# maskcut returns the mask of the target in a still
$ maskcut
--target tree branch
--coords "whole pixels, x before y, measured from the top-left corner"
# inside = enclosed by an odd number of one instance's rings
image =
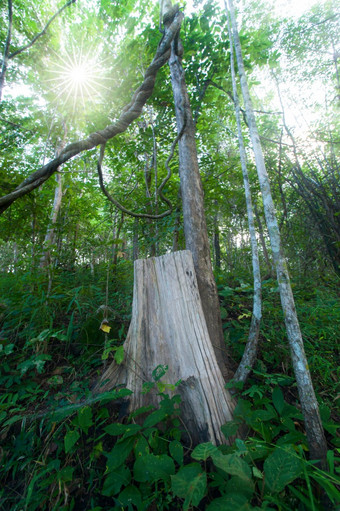
[[[168,210],[161,214],[137,213],[127,209],[114,199],[105,187],[103,179],[102,169],[101,167],[104,155],[105,144],[101,144],[100,156],[97,164],[97,168],[99,177],[99,181],[101,189],[105,196],[120,210],[124,213],[136,218],[161,219],[171,214],[173,210],[173,207],[169,199],[168,199],[163,195],[162,190],[170,178],[171,176],[171,170],[169,166],[170,161],[173,156],[175,148],[179,140],[182,136],[186,125],[186,116],[180,132],[176,137],[172,144],[171,148],[170,153],[165,163],[165,166],[167,170],[167,176],[166,176],[157,190],[158,195],[160,196],[161,200],[169,206]]]
[[[7,59],[11,59],[20,54],[32,46],[41,36],[45,35],[45,34],[47,30],[50,25],[59,14],[65,9],[72,4],[76,2],[76,0],[70,0],[54,14],[47,23],[41,32],[36,35],[30,42],[23,47],[10,54]]]

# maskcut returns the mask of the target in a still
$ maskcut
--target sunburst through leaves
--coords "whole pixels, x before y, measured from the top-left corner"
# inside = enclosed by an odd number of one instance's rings
[[[85,111],[88,106],[97,103],[108,88],[104,84],[106,79],[105,72],[104,61],[96,57],[89,53],[84,53],[82,49],[78,50],[72,48],[71,52],[64,52],[62,56],[58,56],[58,61],[53,63],[53,70],[49,70],[51,78],[47,80],[52,90],[56,95],[54,101],[62,103],[72,108],[73,115],[81,109]]]

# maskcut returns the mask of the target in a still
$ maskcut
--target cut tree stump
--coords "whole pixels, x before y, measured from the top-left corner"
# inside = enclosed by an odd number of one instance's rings
[[[230,394],[224,387],[225,383],[218,365],[209,336],[197,284],[191,251],[180,251],[159,257],[137,260],[134,264],[134,287],[131,323],[124,346],[124,362],[118,366],[114,361],[104,373],[96,389],[100,392],[110,390],[118,385],[124,385],[134,393],[129,397],[128,412],[134,411],[140,407],[152,404],[157,406],[160,400],[157,389],[143,395],[142,388],[144,383],[153,381],[152,373],[158,365],[168,366],[168,370],[160,382],[174,384],[181,380],[175,391],[165,391],[170,395],[176,393],[181,395],[181,417],[194,443],[211,441],[215,444],[227,443],[220,427],[232,418],[234,403]]]

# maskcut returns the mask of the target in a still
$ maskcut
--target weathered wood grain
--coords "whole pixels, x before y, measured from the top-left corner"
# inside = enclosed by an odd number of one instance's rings
[[[152,371],[159,365],[167,365],[169,369],[161,381],[174,384],[181,379],[181,384],[175,389],[182,397],[182,418],[194,442],[211,441],[218,444],[226,441],[220,429],[221,425],[232,419],[233,401],[229,393],[224,388],[224,381],[211,344],[204,316],[192,259],[191,251],[181,251],[159,257],[135,261],[135,274],[131,324],[124,344],[125,358],[124,363],[118,367],[114,362],[102,376],[102,389],[106,390],[118,384],[123,384],[134,392],[130,398],[129,409],[132,410],[150,404],[157,404],[159,400],[156,390],[145,395],[141,393],[143,382],[152,381]]]

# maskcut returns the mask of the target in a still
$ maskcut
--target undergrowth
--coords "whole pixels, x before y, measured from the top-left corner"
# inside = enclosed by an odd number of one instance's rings
[[[163,393],[164,387],[157,376],[145,389],[159,392],[161,400],[159,409],[142,409],[127,417],[123,409],[130,392],[123,388],[96,396],[91,390],[105,366],[115,357],[119,363],[122,359],[121,346],[126,334],[131,311],[132,265],[122,260],[110,282],[109,303],[105,298],[106,272],[99,269],[95,275],[78,270],[73,273],[55,273],[51,292],[47,294],[48,284],[45,274],[4,274],[0,282],[0,352],[1,362],[0,385],[0,436],[1,442],[0,509],[13,511],[26,510],[174,510],[205,509],[209,511],[266,510],[321,510],[340,502],[339,454],[340,442],[337,432],[339,387],[339,362],[336,357],[340,316],[339,296],[333,288],[305,286],[294,290],[306,349],[328,442],[328,471],[323,471],[308,456],[308,448],[285,336],[276,285],[271,279],[263,283],[264,310],[258,361],[247,384],[238,388],[234,420],[221,428],[225,436],[233,439],[232,445],[215,447],[210,443],[193,446],[184,428],[179,411],[180,397],[174,392],[171,397]],[[219,277],[218,283],[225,336],[231,357],[238,363],[246,341],[252,305],[252,287],[245,282],[229,283]],[[104,317],[109,321],[112,331],[108,335],[99,328]]]

